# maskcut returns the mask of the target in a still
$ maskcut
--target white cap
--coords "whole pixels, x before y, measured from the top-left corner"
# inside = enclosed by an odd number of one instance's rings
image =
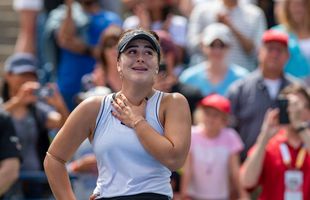
[[[229,45],[231,44],[231,39],[232,35],[230,29],[225,24],[221,23],[212,23],[205,28],[202,33],[202,44],[208,46],[217,39],[221,40],[224,44]]]
[[[28,72],[36,73],[37,71],[37,64],[36,59],[32,54],[28,53],[16,53],[12,55],[5,61],[4,70],[6,73],[19,74],[25,73]]]

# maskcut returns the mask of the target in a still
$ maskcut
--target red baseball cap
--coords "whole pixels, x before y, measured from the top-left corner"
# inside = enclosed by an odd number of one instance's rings
[[[230,102],[228,99],[223,96],[216,94],[212,94],[205,97],[201,100],[199,104],[202,106],[207,107],[211,107],[216,109],[224,113],[229,114],[231,109]]]
[[[266,31],[265,31],[262,37],[262,41],[265,43],[270,42],[279,42],[285,45],[286,46],[288,46],[288,35],[286,33],[279,31],[271,29]]]

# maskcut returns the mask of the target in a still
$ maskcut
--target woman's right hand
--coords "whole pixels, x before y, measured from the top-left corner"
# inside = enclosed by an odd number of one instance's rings
[[[134,128],[137,122],[143,120],[145,116],[145,111],[147,100],[143,99],[140,105],[136,106],[131,104],[126,97],[122,94],[121,94],[115,98],[112,104],[115,109],[116,110],[112,112],[112,114],[128,127]]]

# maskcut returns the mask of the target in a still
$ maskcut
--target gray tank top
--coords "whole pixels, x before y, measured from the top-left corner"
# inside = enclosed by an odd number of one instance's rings
[[[111,114],[112,107],[111,103],[113,93],[104,98],[96,122],[96,127],[92,144],[95,155],[96,155],[99,175],[98,174],[97,185],[94,191],[94,194],[99,194],[99,197],[109,197],[129,195],[148,192],[166,195],[172,198],[172,189],[170,183],[170,179],[171,171],[152,156],[144,149],[133,129],[121,124],[121,122]],[[146,112],[146,120],[159,134],[163,135],[163,127],[159,119],[159,108],[163,93],[157,90],[152,97],[147,101]]]

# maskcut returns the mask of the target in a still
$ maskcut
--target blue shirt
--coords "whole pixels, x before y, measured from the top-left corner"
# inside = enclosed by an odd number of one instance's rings
[[[227,89],[232,82],[243,77],[249,73],[246,69],[240,66],[233,64],[231,64],[228,68],[227,72],[223,80],[217,84],[214,84],[209,81],[207,74],[206,66],[206,62],[203,62],[191,67],[190,67],[183,72],[180,77],[180,81],[186,84],[190,85],[199,89],[205,97],[211,93],[217,93],[221,95],[225,95],[227,90]]]
[[[76,93],[80,91],[81,87],[81,80],[82,76],[94,70],[95,59],[91,57],[86,55],[82,55],[75,53],[69,51],[65,49],[60,49],[60,55],[58,69],[58,85],[61,91],[65,93]],[[86,29],[86,43],[93,45],[97,44],[100,37],[102,31],[106,29],[109,25],[114,24],[121,25],[121,21],[120,17],[116,14],[108,11],[101,11],[96,14],[89,15],[89,21],[88,25]],[[78,30],[82,27],[77,27]],[[82,33],[78,31],[78,32],[82,34]]]

